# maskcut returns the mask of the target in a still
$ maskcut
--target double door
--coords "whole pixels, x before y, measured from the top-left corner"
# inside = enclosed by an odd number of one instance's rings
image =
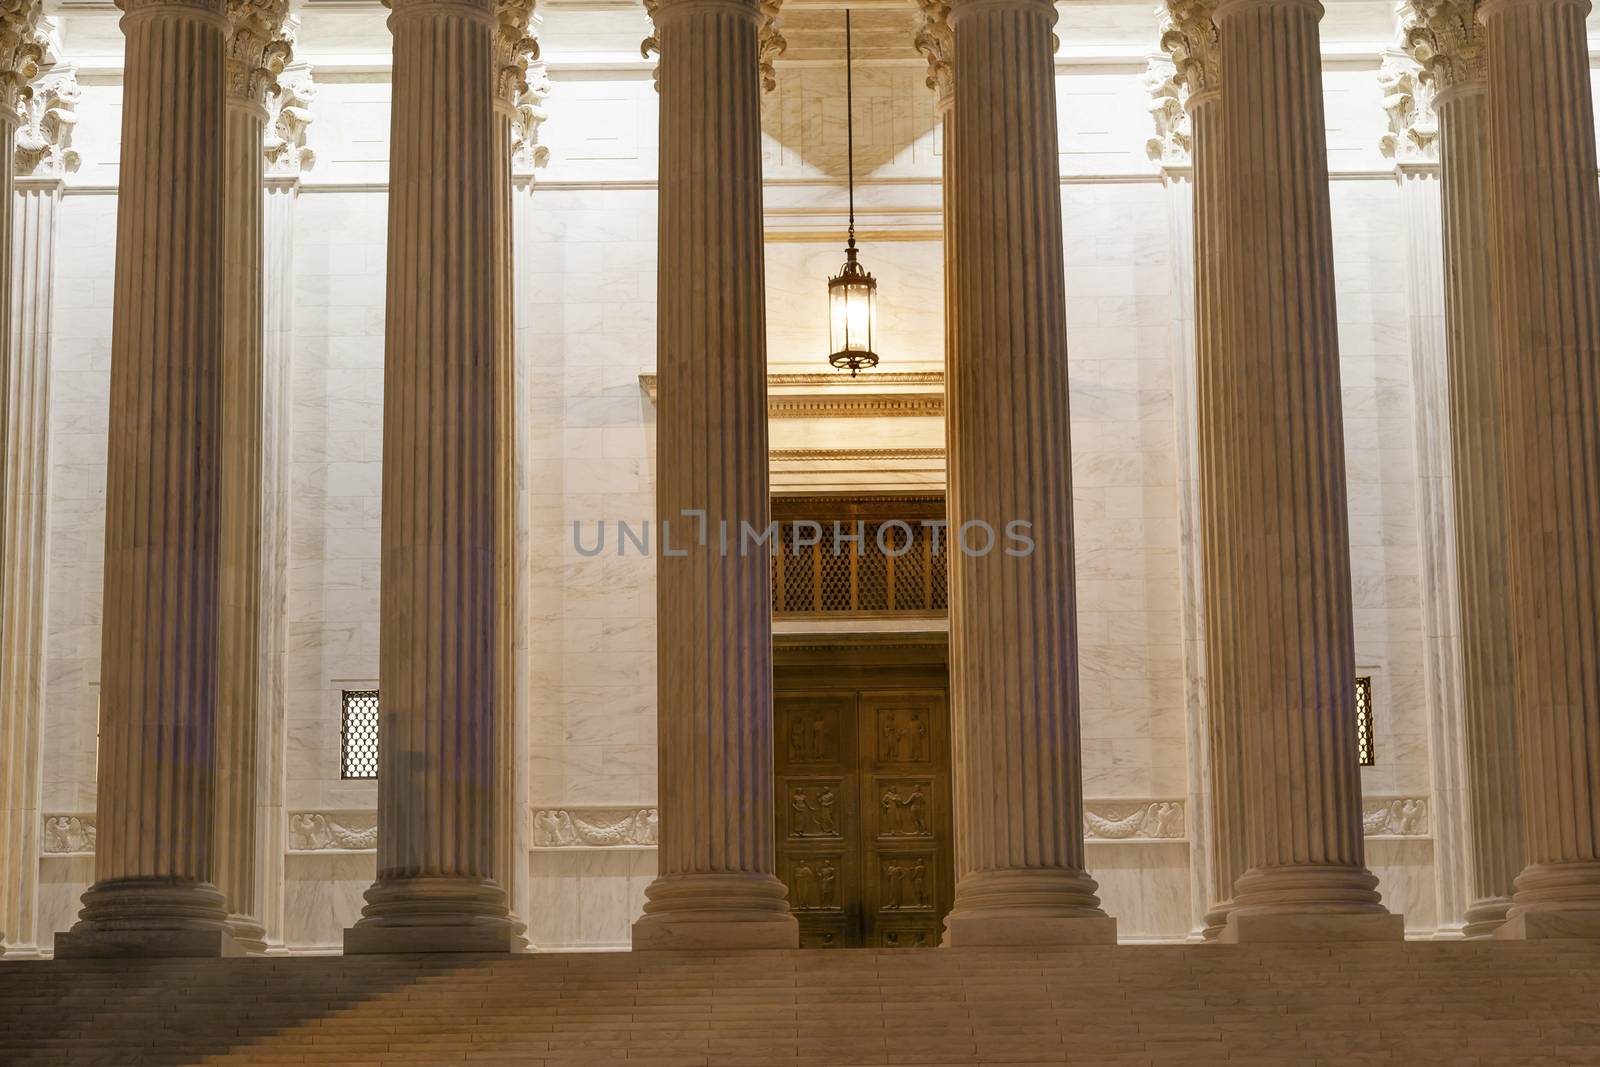
[[[953,849],[947,688],[780,687],[775,695],[776,819],[780,875],[788,885],[791,908],[800,923],[801,947],[931,947],[939,945],[943,920],[953,901]]]

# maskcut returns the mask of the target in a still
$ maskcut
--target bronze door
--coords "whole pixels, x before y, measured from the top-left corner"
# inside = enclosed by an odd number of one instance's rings
[[[941,689],[853,689],[780,690],[775,699],[778,866],[800,926],[802,947],[936,947],[953,897],[953,874],[947,693]]]

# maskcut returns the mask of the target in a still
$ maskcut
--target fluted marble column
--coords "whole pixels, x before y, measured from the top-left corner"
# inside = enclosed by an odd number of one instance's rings
[[[288,576],[291,493],[291,430],[295,287],[294,227],[302,173],[314,164],[314,155],[305,142],[316,91],[310,69],[302,62],[288,65],[278,77],[278,92],[268,99],[268,116],[262,149],[265,165],[265,203],[263,219],[263,367],[263,606],[266,615],[259,724],[257,849],[260,896],[258,911],[269,955],[284,951],[285,790],[287,723]],[[296,22],[291,16],[279,33],[292,42]]]
[[[126,43],[111,370],[95,883],[85,893],[80,922],[54,941],[57,957],[108,954],[215,955],[235,951],[222,895],[216,887],[213,825],[216,811],[218,639],[223,333],[223,68],[228,25],[223,0],[123,0]]]
[[[647,888],[644,915],[633,924],[633,948],[795,948],[799,931],[774,868],[771,646],[768,554],[740,549],[741,522],[764,530],[770,511],[769,497],[758,39],[762,16],[757,0],[659,0],[653,13],[659,42],[660,144],[658,343],[657,578],[660,845],[658,878]],[[722,522],[728,525],[730,549],[720,550]]]
[[[1489,245],[1486,72],[1482,33],[1470,0],[1421,0],[1407,43],[1436,92],[1433,107],[1438,119],[1447,366],[1461,683],[1459,694],[1466,765],[1463,785],[1469,841],[1465,936],[1489,935],[1505,920],[1523,854],[1510,609],[1508,599],[1506,501],[1500,420],[1499,351]]]
[[[1228,66],[1222,87],[1222,165],[1225,175],[1222,283],[1228,286],[1226,344],[1213,370],[1224,396],[1213,397],[1216,486],[1227,517],[1233,612],[1226,639],[1235,642],[1238,703],[1225,700],[1219,712],[1239,716],[1240,773],[1246,816],[1246,856],[1221,941],[1393,938],[1403,936],[1403,921],[1384,909],[1365,863],[1355,713],[1355,668],[1345,467],[1318,21],[1323,11],[1317,0],[1219,0],[1215,13],[1222,55],[1252,58]]]
[[[1589,0],[1486,0],[1479,6],[1487,41],[1489,243],[1497,319],[1509,583],[1521,771],[1526,866],[1516,880],[1512,906],[1498,937],[1573,936],[1600,937],[1600,541],[1594,532],[1600,524],[1600,212],[1593,105],[1585,24]]]
[[[505,890],[497,881],[502,801],[499,565],[501,272],[496,268],[498,168],[506,161],[495,116],[497,14],[493,0],[393,0],[389,24],[394,38],[385,381],[380,677],[383,693],[380,739],[378,873],[360,920],[345,936],[345,952],[508,951],[513,934]]]
[[[947,946],[1115,941],[1115,922],[1100,909],[1094,880],[1085,872],[1063,252],[1052,29],[1057,13],[1049,0],[953,0],[950,15],[955,44],[955,109],[961,123],[953,158],[954,337],[947,354],[948,515],[952,540],[950,625],[957,880],[954,909],[945,921]],[[1033,539],[1032,551],[1004,538],[1008,529]]]
[[[534,0],[502,0],[497,4],[494,169],[494,263],[496,292],[495,375],[496,467],[496,632],[499,784],[497,794],[503,808],[497,822],[497,879],[505,890],[513,927],[513,948],[519,952],[528,948],[525,917],[516,912],[517,899],[528,880],[526,768],[528,759],[525,699],[528,687],[516,646],[528,627],[527,596],[520,559],[528,549],[523,511],[527,502],[519,487],[528,419],[525,407],[520,407],[514,256],[513,149],[519,102],[528,89],[528,67],[539,51],[532,34]]]
[[[47,149],[61,144],[35,121],[37,102],[51,98],[71,109],[62,92],[72,81],[33,85],[24,104],[28,118],[24,137],[16,138],[16,105],[40,50],[33,23],[38,17],[38,4],[0,10],[0,133],[0,240],[10,243],[0,267],[0,294],[9,290],[9,303],[0,299],[0,337],[8,342],[0,354],[0,956],[37,957],[38,840],[42,710],[45,697],[46,586],[49,554],[48,536],[52,277],[61,177],[42,152],[32,152],[28,135],[37,133]],[[14,141],[16,173],[23,177],[14,200],[9,188]]]
[[[228,0],[230,35],[227,49],[225,134],[222,149],[225,180],[223,237],[224,335],[222,398],[221,556],[218,682],[218,811],[214,828],[218,886],[228,903],[230,932],[241,949],[256,955],[266,951],[265,930],[260,918],[258,871],[258,772],[262,761],[259,731],[263,705],[262,683],[269,621],[265,596],[265,386],[263,298],[263,135],[267,115],[266,98],[276,92],[275,75],[283,66],[288,46],[275,38],[287,11],[287,0]]]
[[[1227,233],[1225,214],[1229,180],[1222,140],[1222,67],[1213,0],[1168,0],[1171,27],[1163,34],[1162,46],[1174,59],[1177,80],[1186,90],[1193,158],[1192,224],[1194,467],[1198,484],[1193,536],[1199,541],[1202,632],[1200,643],[1205,701],[1206,844],[1211,894],[1203,919],[1203,937],[1214,941],[1221,933],[1231,908],[1235,882],[1245,869],[1245,802],[1241,783],[1240,694],[1236,547],[1230,527],[1236,505],[1220,465],[1230,393],[1233,352],[1227,336],[1227,284],[1223,251]]]
[[[552,90],[544,63],[537,61],[537,46],[525,77],[527,85],[518,98],[512,130],[511,178],[515,351],[513,382],[515,409],[524,413],[513,441],[516,475],[514,508],[516,525],[514,563],[510,579],[519,593],[533,589],[535,569],[532,550],[533,496],[529,463],[532,447],[530,438],[535,360],[541,337],[541,321],[527,310],[536,307],[541,266],[535,221],[535,170],[548,164],[548,148],[539,144],[539,128],[548,116],[541,103]],[[511,607],[514,614],[513,662],[517,685],[511,747],[514,756],[509,798],[514,813],[506,834],[513,858],[508,889],[511,913],[524,925],[533,913],[532,885],[528,867],[530,786],[528,757],[531,734],[533,627],[532,596],[520,595]],[[540,17],[533,16],[535,42]]]

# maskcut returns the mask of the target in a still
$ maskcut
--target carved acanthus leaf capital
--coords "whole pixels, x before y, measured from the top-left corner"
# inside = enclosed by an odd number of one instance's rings
[[[543,103],[551,91],[551,85],[546,64],[534,61],[527,70],[526,87],[517,100],[512,125],[512,167],[514,175],[524,178],[531,177],[535,170],[547,166],[549,159],[549,147],[540,143],[540,129],[549,116]]]
[[[277,91],[277,78],[292,56],[291,43],[280,33],[288,14],[287,0],[227,0],[227,15],[230,29],[226,52],[226,87],[231,99],[265,107],[269,97]]]
[[[71,147],[72,133],[78,119],[74,111],[81,97],[74,67],[66,65],[49,67],[33,81],[30,94],[21,100],[19,108],[20,122],[15,138],[14,159],[15,174],[20,177],[61,178],[79,169],[79,154]]]
[[[1404,48],[1421,67],[1421,80],[1441,92],[1468,85],[1482,85],[1487,78],[1487,55],[1483,28],[1477,19],[1479,0],[1408,0],[1402,13]]]
[[[1146,153],[1152,161],[1164,166],[1185,166],[1190,163],[1193,143],[1191,122],[1185,106],[1186,94],[1178,81],[1178,75],[1172,63],[1161,58],[1151,58],[1144,82],[1151,95],[1150,111],[1156,134],[1146,142]]]
[[[953,32],[949,21],[950,7],[948,0],[918,0],[921,18],[913,43],[916,49],[927,58],[928,65],[927,86],[938,93],[942,101],[953,99],[955,46]]]
[[[314,119],[311,107],[318,93],[309,64],[297,63],[285,68],[278,78],[279,92],[268,100],[268,117],[263,140],[266,174],[268,178],[295,178],[314,165],[315,153],[307,144],[307,129]]]
[[[1161,47],[1171,58],[1175,68],[1175,83],[1192,96],[1218,91],[1221,87],[1221,51],[1214,15],[1217,0],[1167,0],[1160,42]]]
[[[28,96],[30,82],[38,75],[38,67],[44,55],[46,41],[38,32],[43,9],[40,0],[0,0],[0,89],[6,105],[15,110]]]
[[[647,16],[651,23],[651,33],[642,40],[640,48],[641,56],[648,59],[652,56],[660,56],[660,32],[656,22],[659,5],[659,0],[643,0],[643,5]],[[659,61],[653,72],[653,81],[658,92],[660,87],[660,68]]]
[[[1379,143],[1384,155],[1399,162],[1435,162],[1439,159],[1438,146],[1439,130],[1433,108],[1434,88],[1422,78],[1420,67],[1407,57],[1393,54],[1385,57],[1379,76],[1384,92],[1384,106],[1388,119],[1388,129]]]
[[[527,90],[530,65],[539,58],[539,46],[534,29],[536,0],[497,0],[495,9],[497,26],[494,42],[496,77],[496,91],[499,99],[514,107]]]
[[[764,92],[772,92],[776,86],[775,60],[785,53],[788,43],[778,25],[782,0],[759,0],[761,18],[758,55],[762,88]]]

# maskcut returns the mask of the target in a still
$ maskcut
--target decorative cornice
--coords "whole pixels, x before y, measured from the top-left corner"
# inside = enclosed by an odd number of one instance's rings
[[[878,448],[874,449],[824,448],[778,448],[769,450],[769,459],[781,462],[835,461],[854,462],[874,460],[920,460],[943,459],[946,453],[944,448]]]
[[[38,75],[38,67],[44,56],[47,38],[38,32],[43,9],[40,0],[0,0],[0,90],[5,105],[15,112],[30,94],[29,83]]]
[[[315,118],[311,108],[318,93],[310,66],[304,63],[297,63],[284,68],[278,79],[279,92],[268,99],[268,116],[263,141],[267,179],[294,179],[313,167],[316,153],[306,144],[308,127]]]
[[[1420,79],[1441,93],[1465,86],[1485,84],[1487,75],[1487,54],[1483,27],[1478,20],[1479,0],[1407,0],[1402,9],[1402,43],[1408,53],[1421,67]]]
[[[342,852],[375,850],[377,841],[377,813],[373,811],[350,811],[346,812],[291,812],[288,816],[288,852],[308,852],[329,851]]]
[[[1401,163],[1433,162],[1438,160],[1438,126],[1433,107],[1435,88],[1422,79],[1419,66],[1406,55],[1391,54],[1385,57],[1379,76],[1384,93],[1383,105],[1388,121],[1388,129],[1379,142],[1384,155]]]
[[[55,856],[82,855],[93,855],[96,845],[96,816],[92,813],[47,814],[42,818],[41,850],[43,854]]]
[[[759,0],[761,18],[758,55],[762,88],[764,92],[772,92],[776,87],[775,61],[785,53],[789,44],[778,25],[782,0]]]
[[[1170,56],[1175,67],[1174,81],[1192,97],[1221,90],[1221,50],[1214,16],[1217,0],[1167,0],[1159,46]]]
[[[20,123],[15,137],[14,172],[19,177],[48,178],[60,179],[79,169],[79,155],[71,146],[73,130],[78,121],[75,109],[81,97],[74,67],[67,65],[50,67],[32,82],[29,92],[19,105]]]
[[[1425,797],[1413,796],[1409,797],[1363,797],[1363,827],[1366,837],[1391,838],[1425,838],[1431,835],[1429,799]]]
[[[777,373],[768,375],[767,401],[769,418],[831,418],[938,417],[944,415],[943,374],[937,371],[923,372],[878,372],[856,379],[829,373]],[[641,388],[653,403],[657,398],[658,378],[648,373],[639,376]]]
[[[950,7],[948,0],[917,0],[921,18],[913,42],[918,52],[926,57],[928,65],[927,86],[937,92],[941,103],[946,104],[953,100],[954,86],[954,65],[955,52],[953,32],[949,23]]]
[[[539,45],[535,35],[533,23],[536,0],[496,0],[495,10],[497,27],[494,37],[494,51],[497,99],[514,109],[528,89],[528,74],[531,63],[539,58]]]
[[[659,817],[657,808],[651,807],[577,807],[536,809],[532,818],[532,846],[537,849],[616,847],[656,847],[659,839]]]
[[[524,90],[517,99],[512,124],[512,162],[513,174],[520,178],[531,178],[535,170],[547,166],[549,159],[549,147],[540,143],[540,129],[549,116],[544,103],[552,88],[546,63],[535,59],[526,70]],[[541,18],[535,13],[529,30],[535,42],[533,56],[538,56],[538,28]]]
[[[1171,62],[1161,57],[1152,57],[1143,82],[1151,94],[1150,113],[1157,134],[1146,142],[1146,153],[1153,162],[1169,167],[1190,165],[1193,145],[1191,122],[1185,106],[1185,93],[1178,81],[1176,70]]]

